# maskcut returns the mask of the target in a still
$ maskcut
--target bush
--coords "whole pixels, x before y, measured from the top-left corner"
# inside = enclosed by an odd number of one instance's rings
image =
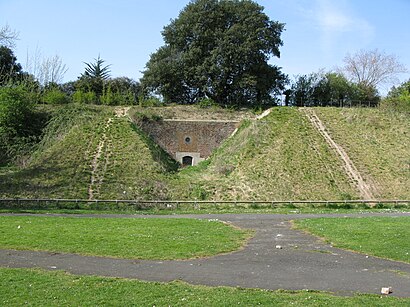
[[[70,100],[68,96],[65,93],[58,89],[50,89],[52,90],[48,90],[43,94],[42,98],[42,102],[48,104],[66,104],[70,102]]]
[[[159,107],[164,105],[159,98],[155,97],[150,97],[148,98],[143,98],[139,100],[139,105],[142,107]]]
[[[209,98],[203,98],[198,102],[198,106],[201,108],[204,108],[219,107],[219,106],[213,99]]]
[[[83,104],[95,104],[99,101],[98,100],[96,93],[92,92],[84,92],[80,90],[77,91],[73,93],[72,99],[74,103]]]
[[[18,86],[4,87],[0,88],[0,163],[2,164],[8,161],[12,158],[17,159],[19,155],[22,151],[26,152],[31,145],[38,141],[40,135],[45,124],[46,118],[35,111],[35,101],[32,94],[22,85]]]
[[[403,93],[400,96],[396,97],[392,97],[386,98],[381,102],[380,107],[383,110],[393,111],[403,113],[409,114],[410,116],[410,94],[408,91]]]

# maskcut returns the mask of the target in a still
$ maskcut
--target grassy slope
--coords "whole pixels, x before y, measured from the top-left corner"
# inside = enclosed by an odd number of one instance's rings
[[[47,272],[38,270],[16,269],[6,269],[0,268],[0,283],[0,305],[9,306],[33,305],[38,306],[100,306],[104,305],[115,306],[236,306],[352,306],[409,306],[410,300],[391,297],[382,297],[374,295],[358,295],[351,297],[339,297],[328,294],[304,291],[296,292],[276,291],[278,292],[254,289],[243,289],[227,287],[217,287],[194,286],[181,282],[162,283],[144,282],[134,280],[72,275],[61,272]]]
[[[216,199],[246,199],[250,200],[263,199],[269,200],[306,199],[342,199],[358,197],[358,193],[350,185],[346,176],[340,167],[340,163],[308,121],[297,109],[287,108],[275,108],[267,118],[259,121],[246,123],[238,133],[224,144],[212,157],[209,165],[185,169],[180,173],[179,184],[188,184],[186,191],[190,191],[192,196],[200,198],[204,196]],[[175,190],[182,194],[183,190]]]
[[[58,197],[87,199],[89,186],[91,182],[92,164],[99,145],[104,140],[98,167],[96,171],[97,181],[93,187],[96,198],[166,198],[166,193],[164,169],[169,168],[170,162],[166,159],[156,162],[153,156],[156,151],[149,149],[156,147],[149,145],[126,118],[116,118],[112,108],[104,107],[70,106],[65,109],[57,110],[54,115],[54,120],[47,131],[43,142],[28,167],[21,169],[2,169],[0,173],[0,196],[7,197]],[[107,124],[111,117],[112,122]]]
[[[404,114],[385,112],[375,109],[362,109],[358,108],[350,109],[324,108],[317,108],[316,111],[327,127],[334,140],[341,145],[347,152],[359,170],[366,179],[371,179],[378,189],[378,193],[377,197],[381,198],[402,199],[410,199],[410,119]]]
[[[217,221],[182,219],[116,219],[88,218],[84,219],[56,217],[16,216],[7,217],[3,216],[0,220],[0,248],[6,249],[33,250],[73,253],[86,255],[103,256],[132,259],[186,259],[198,257],[209,256],[232,251],[240,248],[250,235],[250,231],[240,230]],[[61,233],[64,233],[64,240],[61,239]]]
[[[406,262],[410,263],[410,217],[400,217],[396,218],[384,217],[368,217],[364,218],[345,218],[341,219],[333,218],[326,218],[302,220],[295,221],[296,225],[309,231],[316,235],[323,237],[337,247],[350,249],[377,256]]]
[[[328,147],[322,138],[302,114],[293,108],[275,108],[269,116],[257,122],[246,121],[241,130],[214,153],[212,157],[197,167],[189,167],[175,174],[175,165],[168,156],[145,136],[125,117],[115,118],[114,109],[109,107],[67,106],[56,111],[53,123],[49,127],[45,140],[28,167],[22,169],[0,168],[0,196],[87,198],[92,172],[97,180],[92,187],[96,199],[237,199],[248,200],[329,199],[354,199],[360,196],[350,184],[337,157]],[[409,198],[410,175],[409,160],[409,121],[404,118],[397,118],[373,109],[327,109],[315,109],[329,128],[332,135],[348,152],[362,173],[371,175],[379,186],[380,196],[390,198],[398,197]],[[182,116],[183,110],[179,107],[160,109],[163,114]],[[93,163],[99,144],[103,144],[97,166],[93,172]],[[199,110],[197,116],[201,118],[213,118],[210,110]],[[231,112],[225,111],[224,116],[232,116]],[[157,112],[156,107],[145,112]],[[188,113],[195,113],[191,106]]]

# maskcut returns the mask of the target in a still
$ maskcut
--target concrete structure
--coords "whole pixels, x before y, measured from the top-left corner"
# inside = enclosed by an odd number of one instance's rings
[[[192,165],[196,165],[201,161],[209,157],[214,149],[218,148],[225,139],[232,135],[239,125],[239,121],[201,120],[160,120],[156,121],[151,120],[140,123],[142,130],[150,136],[153,140],[173,157],[178,162],[185,166]]]

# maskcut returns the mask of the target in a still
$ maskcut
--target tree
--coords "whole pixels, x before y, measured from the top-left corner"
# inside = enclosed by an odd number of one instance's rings
[[[0,87],[0,165],[9,160],[16,152],[16,148],[20,147],[34,136],[36,136],[40,134],[36,124],[36,116],[34,116],[34,104],[30,93],[21,85],[19,86],[8,86]]]
[[[406,114],[408,117],[410,114],[410,79],[397,87],[392,87],[387,96],[381,103],[381,108],[398,112]]]
[[[279,47],[283,44],[280,37],[285,25],[272,21],[263,11],[263,7],[250,0],[196,0],[188,4],[182,11],[178,17],[165,27],[162,33],[165,44],[154,53],[147,64],[141,84],[150,92],[160,93],[166,102],[195,103],[205,98],[209,98],[222,105],[256,105],[272,103],[272,94],[276,94],[283,90],[286,78],[279,68],[267,63],[272,56],[280,57]]]
[[[376,49],[369,51],[362,50],[352,55],[348,54],[344,59],[345,66],[341,70],[346,74],[347,78],[364,88],[376,88],[379,86],[397,82],[397,74],[408,72],[405,66],[399,62],[396,56],[386,54]]]
[[[11,49],[15,47],[15,41],[18,40],[18,33],[10,28],[8,25],[6,25],[1,28],[0,29],[0,46],[4,46],[9,48]]]
[[[3,85],[9,82],[14,80],[22,75],[22,68],[21,64],[17,63],[17,59],[14,55],[13,51],[9,48],[5,46],[0,46],[0,85]]]
[[[321,72],[305,75],[297,76],[291,87],[290,94],[290,103],[295,106],[353,106],[357,105],[376,106],[380,100],[376,88],[362,86],[349,81],[342,75],[338,73],[330,72],[326,73]]]
[[[105,81],[109,79],[110,75],[110,65],[104,65],[105,61],[98,56],[94,63],[90,62],[91,63],[84,63],[86,66],[85,71],[76,82],[76,90],[79,90],[83,92],[94,92],[97,97],[97,101],[103,94]]]
[[[98,78],[103,80],[107,80],[110,76],[110,71],[109,67],[112,65],[106,65],[104,66],[105,61],[101,59],[99,54],[98,59],[94,59],[95,63],[90,62],[90,63],[83,62],[86,66],[84,76],[85,76],[92,78]]]
[[[28,55],[27,58],[25,67],[28,72],[33,75],[38,82],[42,85],[46,87],[51,83],[52,84],[54,83],[58,84],[62,82],[65,74],[68,70],[66,66],[59,55],[55,55],[51,57],[44,57],[40,49],[36,47],[36,50],[30,57]]]

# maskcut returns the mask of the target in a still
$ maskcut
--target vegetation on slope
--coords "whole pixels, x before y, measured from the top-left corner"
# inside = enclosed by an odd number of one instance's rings
[[[184,199],[213,200],[255,200],[356,199],[361,197],[345,173],[338,158],[303,114],[294,108],[274,108],[270,115],[261,120],[244,120],[236,135],[228,139],[209,159],[194,167],[190,167],[177,171],[177,164],[121,112],[111,107],[70,105],[51,109],[52,119],[45,131],[43,139],[27,167],[20,168],[0,167],[0,195],[4,197],[42,197],[96,199],[143,199],[180,200]],[[379,197],[392,198],[408,198],[410,182],[409,153],[409,121],[403,116],[372,109],[344,109],[320,108],[315,111],[324,122],[337,143],[343,146],[365,178],[372,178],[379,191]],[[179,107],[132,109],[128,112],[132,115],[178,117],[184,111]],[[196,118],[205,119],[212,117],[212,112],[188,106],[189,113],[195,113],[192,108],[198,110]],[[246,116],[242,112],[239,117]]]
[[[351,109],[329,108],[319,108],[315,110],[326,126],[333,139],[344,148],[353,162],[367,181],[374,185],[379,194],[375,197],[393,199],[410,199],[410,120],[405,113],[384,112],[379,109],[357,108]]]
[[[191,197],[234,200],[239,199],[255,200],[322,199],[349,199],[358,197],[358,193],[350,184],[340,165],[339,161],[326,145],[324,141],[307,120],[297,109],[289,108],[275,108],[269,116],[259,121],[245,122],[235,136],[228,140],[214,153],[209,161],[196,168],[188,168],[181,171],[179,178],[178,185],[190,186],[184,191],[191,191]],[[175,198],[188,197],[182,194],[174,196]],[[184,192],[180,190],[173,190],[179,192]]]
[[[55,110],[52,121],[48,126],[43,139],[29,166],[21,169],[3,168],[0,172],[0,194],[4,197],[40,197],[73,198],[88,199],[92,188],[94,197],[117,198],[160,198],[165,192],[161,191],[165,184],[164,171],[168,166],[169,161],[161,162],[155,162],[152,156],[155,151],[151,151],[147,143],[127,119],[116,117],[113,108],[108,107],[86,106],[74,105]]]

